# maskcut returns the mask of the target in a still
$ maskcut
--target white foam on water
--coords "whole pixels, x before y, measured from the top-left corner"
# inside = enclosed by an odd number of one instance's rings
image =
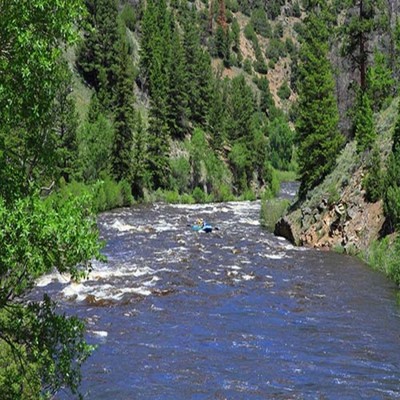
[[[270,259],[282,259],[286,257],[286,254],[284,253],[280,253],[276,254],[258,254],[262,257]]]
[[[62,274],[57,271],[54,272],[43,276],[42,276],[36,280],[35,285],[38,287],[45,287],[52,283],[58,282],[59,283],[69,283],[71,280],[71,275],[69,274]]]
[[[109,227],[116,230],[120,232],[123,232],[135,230],[135,227],[131,225],[127,224],[124,223],[117,219],[113,223],[109,225]]]
[[[149,296],[152,292],[148,288],[144,286],[134,287],[128,287],[118,288],[110,284],[106,284],[98,285],[94,287],[90,285],[86,285],[82,283],[78,283],[72,282],[64,288],[61,292],[65,298],[79,302],[84,301],[88,296],[92,296],[96,301],[101,300],[114,300],[119,301],[126,294],[136,294],[144,296]]]
[[[104,338],[108,336],[108,332],[106,331],[88,331],[92,334],[96,336]]]
[[[247,281],[252,280],[256,277],[252,275],[244,275],[242,276],[243,280]]]

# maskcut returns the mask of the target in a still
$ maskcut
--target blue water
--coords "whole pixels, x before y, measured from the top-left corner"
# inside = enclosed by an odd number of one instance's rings
[[[63,310],[80,315],[87,321],[89,341],[99,346],[84,367],[82,390],[87,399],[205,399],[400,399],[400,320],[395,287],[380,274],[371,270],[356,259],[332,253],[293,247],[287,242],[268,233],[258,225],[260,203],[254,202],[190,206],[156,205],[117,210],[100,216],[99,225],[102,236],[107,242],[104,252],[109,258],[108,264],[96,264],[90,279],[79,285],[73,284],[54,275],[42,284],[60,303]],[[194,232],[187,226],[197,217],[201,217],[220,229],[211,233]],[[61,393],[56,398],[69,399],[69,394]]]

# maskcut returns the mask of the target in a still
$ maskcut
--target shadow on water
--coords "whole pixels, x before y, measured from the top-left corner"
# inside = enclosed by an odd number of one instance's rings
[[[96,264],[89,280],[76,285],[56,276],[46,277],[40,284],[59,300],[66,311],[76,313],[87,321],[89,341],[100,345],[84,367],[83,390],[89,399],[343,399],[400,399],[399,381],[400,377],[400,322],[395,287],[382,276],[351,257],[294,247],[284,240],[263,231],[259,225],[259,201],[190,206],[162,205],[143,206],[117,210],[99,216],[99,226],[103,237],[107,242],[105,251],[110,261],[106,264]],[[200,216],[220,229],[209,234],[194,232],[186,226]],[[61,393],[58,398],[69,398]]]

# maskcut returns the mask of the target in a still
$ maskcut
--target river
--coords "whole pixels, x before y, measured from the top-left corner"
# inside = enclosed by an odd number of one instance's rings
[[[400,399],[400,316],[396,288],[383,276],[351,257],[333,253],[294,247],[284,239],[275,237],[259,226],[260,203],[256,201],[198,205],[172,205],[158,204],[114,210],[100,215],[98,221],[101,237],[107,242],[104,251],[109,263],[96,263],[89,279],[79,284],[69,282],[68,278],[53,274],[41,279],[36,290],[37,294],[45,290],[58,300],[62,310],[79,315],[87,321],[89,342],[99,345],[83,369],[83,391],[88,399],[126,400],[131,399],[195,400],[308,399]],[[201,217],[220,229],[209,233],[194,232],[186,225]],[[66,393],[60,393],[57,399],[70,399]]]

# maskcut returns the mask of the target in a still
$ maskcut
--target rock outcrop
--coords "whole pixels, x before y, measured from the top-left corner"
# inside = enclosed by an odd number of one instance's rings
[[[339,159],[337,168],[324,182],[320,187],[316,188],[304,202],[298,203],[296,208],[279,220],[275,228],[275,234],[286,238],[295,244],[327,249],[342,247],[345,251],[353,253],[369,247],[373,241],[378,238],[385,221],[382,202],[370,203],[365,200],[365,192],[362,187],[362,182],[364,174],[363,164],[361,161],[352,164],[344,160],[350,159],[355,153],[354,145],[348,145]]]

